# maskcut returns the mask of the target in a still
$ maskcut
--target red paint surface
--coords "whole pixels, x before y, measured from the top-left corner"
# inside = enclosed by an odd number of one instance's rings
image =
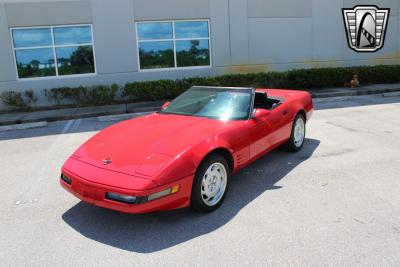
[[[60,181],[61,185],[77,197],[92,204],[124,212],[135,213],[140,213],[158,210],[167,210],[185,207],[189,206],[193,178],[197,168],[203,159],[211,152],[216,149],[224,149],[232,155],[233,161],[233,172],[237,171],[288,140],[290,136],[293,120],[298,112],[304,111],[308,121],[313,110],[313,106],[310,94],[302,91],[267,89],[257,89],[257,91],[266,91],[269,96],[284,98],[283,103],[271,111],[263,112],[264,115],[253,119],[233,121],[223,121],[207,118],[156,113],[122,122],[111,126],[98,133],[81,146],[65,163],[62,168],[63,173],[69,176],[72,180],[72,186]],[[106,191],[137,196],[145,196],[176,185],[180,185],[179,192],[169,196],[143,204],[124,204],[104,199]],[[111,163],[104,165],[103,160],[110,157]]]

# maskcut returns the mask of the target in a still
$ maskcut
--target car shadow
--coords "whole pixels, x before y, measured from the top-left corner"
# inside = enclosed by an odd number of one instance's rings
[[[256,161],[251,165],[245,168],[232,177],[229,191],[222,206],[214,212],[205,214],[192,212],[188,209],[140,215],[125,214],[97,207],[81,202],[77,204],[63,214],[62,219],[71,227],[84,236],[107,245],[129,251],[140,253],[150,253],[162,250],[190,240],[197,237],[211,232],[226,224],[242,209],[248,204],[267,191],[281,188],[277,183],[300,164],[310,158],[321,142],[314,139],[306,139],[303,149],[295,154],[279,150],[275,150]]]

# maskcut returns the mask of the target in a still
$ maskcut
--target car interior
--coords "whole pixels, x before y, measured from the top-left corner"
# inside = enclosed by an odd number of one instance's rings
[[[271,110],[281,104],[282,100],[280,99],[269,97],[268,97],[266,92],[255,92],[254,104],[254,108],[257,109],[264,109]]]

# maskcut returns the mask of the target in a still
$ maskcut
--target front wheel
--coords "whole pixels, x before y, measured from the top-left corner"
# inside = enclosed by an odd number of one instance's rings
[[[221,204],[226,194],[229,183],[230,172],[228,164],[225,158],[219,155],[211,155],[204,160],[200,165],[196,173],[194,180],[191,197],[191,208],[196,211],[205,212],[209,212],[218,208]]]
[[[287,143],[286,146],[289,151],[295,152],[300,151],[304,143],[306,127],[305,120],[304,116],[301,114],[297,114],[293,123],[291,134],[290,138]]]

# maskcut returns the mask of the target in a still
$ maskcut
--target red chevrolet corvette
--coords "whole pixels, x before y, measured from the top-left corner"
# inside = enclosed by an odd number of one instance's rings
[[[165,103],[161,111],[145,116],[125,121],[111,126],[96,134],[81,146],[63,165],[60,183],[67,190],[82,200],[95,205],[128,213],[142,213],[160,210],[168,210],[189,207],[197,211],[211,211],[220,206],[228,190],[231,175],[266,153],[281,145],[285,145],[290,151],[297,151],[302,148],[305,137],[305,125],[314,110],[312,100],[309,92],[271,89],[200,87],[192,87],[170,103]]]

